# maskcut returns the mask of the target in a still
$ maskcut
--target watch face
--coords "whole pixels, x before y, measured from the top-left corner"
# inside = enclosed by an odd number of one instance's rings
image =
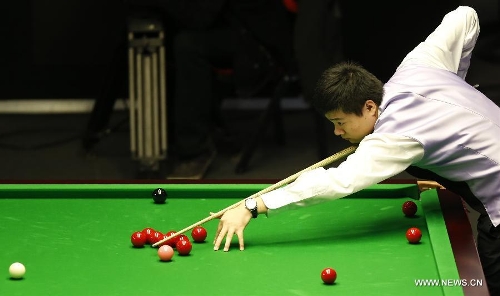
[[[250,210],[254,209],[257,205],[257,203],[255,199],[251,198],[245,201],[245,206]]]

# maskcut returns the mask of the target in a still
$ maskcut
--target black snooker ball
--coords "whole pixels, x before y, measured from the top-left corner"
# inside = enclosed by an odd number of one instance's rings
[[[158,204],[162,204],[165,203],[167,196],[167,192],[162,188],[158,188],[154,190],[152,194],[154,202],[154,203]]]

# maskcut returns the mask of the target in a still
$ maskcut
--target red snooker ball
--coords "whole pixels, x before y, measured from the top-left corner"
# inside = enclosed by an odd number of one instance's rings
[[[207,236],[207,232],[205,228],[201,226],[197,226],[195,227],[194,227],[191,233],[191,235],[194,241],[197,242],[204,242]]]
[[[143,228],[142,233],[146,236],[147,242],[145,243],[150,244],[151,244],[150,240],[149,240],[151,235],[156,231],[152,228],[149,227],[144,229]]]
[[[190,242],[189,238],[185,235],[183,234],[181,234],[177,236],[176,239],[176,243],[182,240],[182,241],[186,241]]]
[[[322,272],[321,274],[321,278],[324,283],[330,285],[334,283],[337,277],[337,275],[336,271],[332,268],[325,268]]]
[[[147,237],[144,233],[140,231],[137,231],[133,233],[131,237],[131,242],[133,245],[133,246],[138,248],[143,247],[147,242]]]
[[[158,242],[164,238],[164,237],[163,233],[159,232],[160,231],[156,231],[149,235],[148,240],[151,243],[149,244],[154,244]]]
[[[409,242],[410,243],[415,244],[420,242],[422,235],[422,233],[420,229],[416,227],[412,227],[408,229],[406,233],[406,237]]]
[[[176,248],[179,254],[185,256],[185,255],[189,255],[192,249],[192,244],[187,240],[179,240],[176,244]]]
[[[416,214],[417,210],[417,206],[415,202],[411,201],[405,201],[402,206],[402,210],[405,216],[409,217],[413,217]]]
[[[166,244],[172,247],[173,248],[175,248],[175,246],[178,240],[178,236],[176,236],[166,241]],[[173,230],[171,230],[166,233],[165,232],[164,238],[169,237],[172,235],[173,235],[177,232]]]

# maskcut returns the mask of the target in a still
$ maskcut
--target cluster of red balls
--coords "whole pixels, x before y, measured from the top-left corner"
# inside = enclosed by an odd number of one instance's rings
[[[189,238],[183,234],[178,235],[165,241],[158,245],[158,255],[161,261],[171,261],[174,254],[174,247],[180,256],[185,256],[189,255],[192,249],[192,244]],[[146,245],[153,245],[176,233],[174,230],[163,233],[152,228],[149,227],[139,231],[134,232],[131,236],[131,243],[136,248],[142,248]],[[197,226],[192,229],[191,236],[194,242],[199,243],[204,242],[207,236],[207,232],[205,228],[201,226]]]
[[[422,233],[420,229],[416,227],[412,227],[408,229],[406,233],[406,237],[409,242],[409,243],[416,244],[420,242],[422,235]],[[407,201],[403,203],[402,208],[403,213],[408,217],[414,217],[416,213],[418,208],[415,202],[411,201]]]

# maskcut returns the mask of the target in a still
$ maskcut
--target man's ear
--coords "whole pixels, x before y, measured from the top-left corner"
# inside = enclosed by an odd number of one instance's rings
[[[371,100],[367,100],[366,102],[365,100],[365,106],[366,110],[370,113],[376,112],[377,108],[377,106],[375,102]]]

